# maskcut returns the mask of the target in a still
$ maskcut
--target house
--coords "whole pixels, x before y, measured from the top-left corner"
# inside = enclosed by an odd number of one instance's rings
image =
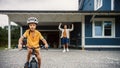
[[[50,46],[50,47],[54,47],[55,44],[57,47],[61,47],[60,33],[61,33],[58,28],[59,23],[67,24],[70,29],[72,23],[76,27],[73,29],[75,30],[70,33],[70,47],[80,48],[84,49],[85,48],[120,48],[120,13],[120,9],[119,4],[120,6],[120,1],[118,0],[83,0],[79,0],[79,7],[77,11],[35,11],[17,10],[1,10],[0,13],[8,15],[10,21],[14,21],[15,22],[19,25],[21,26],[21,34],[19,35],[22,35],[28,27],[26,23],[27,18],[33,16],[37,18],[38,18],[39,22],[37,28],[43,35],[47,40]],[[9,49],[10,47],[10,22],[8,28],[9,28],[8,32],[9,38]]]
[[[97,12],[101,13],[108,12],[107,14],[102,14],[104,15],[98,14],[100,15],[95,14],[91,15],[85,15],[85,47],[93,47],[91,48],[95,47],[102,48],[100,47],[105,48],[115,48],[120,47],[120,29],[119,31],[120,27],[120,14],[119,16],[120,6],[119,8],[120,4],[120,1],[118,0],[81,0],[80,3],[79,11],[88,11],[88,12],[90,11]],[[114,14],[110,15],[110,13],[113,13],[111,12],[115,12]]]
[[[118,0],[108,0],[110,1],[106,0],[80,0],[79,5],[79,10],[86,11],[119,11],[120,9],[119,5],[120,7],[120,1]]]

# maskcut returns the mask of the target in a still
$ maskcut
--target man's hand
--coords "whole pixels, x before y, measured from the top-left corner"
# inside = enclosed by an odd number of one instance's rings
[[[62,25],[62,23],[59,24]]]
[[[18,46],[19,51],[20,50],[22,50],[22,45],[20,43]]]

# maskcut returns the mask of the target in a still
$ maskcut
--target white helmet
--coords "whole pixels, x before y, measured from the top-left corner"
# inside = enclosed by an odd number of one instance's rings
[[[29,19],[28,17],[27,24],[32,23],[38,24],[38,19],[34,17],[30,17]]]

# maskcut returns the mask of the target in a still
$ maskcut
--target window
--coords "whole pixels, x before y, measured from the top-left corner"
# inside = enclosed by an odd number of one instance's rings
[[[110,21],[104,21],[104,35],[107,36],[111,36],[112,32],[111,34],[112,30],[112,22]]]
[[[102,22],[100,21],[95,21],[95,36],[102,36]]]
[[[103,0],[94,0],[94,10],[97,10],[102,7],[103,3]]]
[[[111,18],[111,20],[105,19],[101,20],[103,19],[96,19],[95,21],[94,19],[93,26],[93,37],[114,37],[115,33],[114,27],[115,28],[114,22]]]

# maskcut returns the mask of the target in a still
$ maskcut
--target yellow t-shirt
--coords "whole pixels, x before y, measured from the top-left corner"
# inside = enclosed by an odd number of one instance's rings
[[[34,47],[39,47],[39,41],[43,39],[44,39],[40,32],[37,30],[36,29],[34,34],[31,33],[29,29],[28,30],[27,29],[23,35],[23,36],[27,38],[27,46]],[[34,36],[33,37],[33,35],[34,35]]]

